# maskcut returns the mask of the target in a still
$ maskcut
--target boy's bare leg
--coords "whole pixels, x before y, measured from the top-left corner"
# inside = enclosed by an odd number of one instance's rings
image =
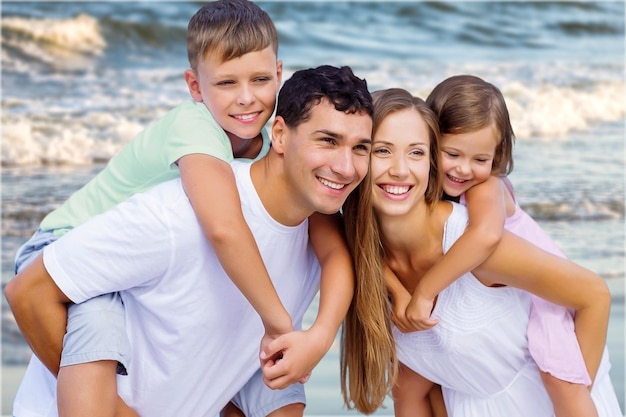
[[[244,413],[237,407],[231,402],[230,402],[221,410],[220,415],[220,417],[245,417]]]
[[[591,397],[589,389],[582,384],[577,384],[561,380],[548,373],[540,372],[543,383],[552,401],[556,417],[598,417],[598,413]]]
[[[58,374],[57,385],[57,394],[59,417],[115,417],[118,401],[116,379],[117,361],[105,360],[61,367]]]
[[[305,406],[301,403],[296,403],[287,405],[269,414],[268,417],[299,417],[303,416]],[[244,413],[231,402],[220,411],[220,417],[245,417]]]
[[[304,408],[305,408],[304,404],[300,403],[294,403],[285,406],[269,414],[268,417],[302,417],[304,413]]]

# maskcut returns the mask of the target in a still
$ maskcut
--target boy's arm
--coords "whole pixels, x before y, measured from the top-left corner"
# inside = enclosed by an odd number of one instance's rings
[[[411,295],[388,265],[385,264],[384,277],[388,291],[391,297],[392,307],[392,322],[403,332],[409,332],[413,330],[413,326],[407,321],[406,314],[407,307],[411,299]]]
[[[224,270],[261,317],[266,330],[266,336],[273,338],[293,330],[291,318],[278,296],[264,264],[253,236],[243,216],[240,199],[231,166],[225,161],[203,154],[190,154],[179,159],[178,164],[183,185],[205,235],[210,242]]]
[[[480,184],[474,186],[466,192],[466,199],[469,221],[468,225],[462,236],[456,241],[445,255],[439,259],[423,277],[417,285],[406,311],[407,319],[412,325],[414,330],[426,330],[437,324],[436,320],[430,319],[435,297],[455,280],[479,265],[492,253],[502,237],[506,215],[506,210],[504,194],[505,190],[501,180],[497,177],[491,175],[487,180]]]
[[[329,349],[348,310],[354,291],[354,275],[352,259],[343,236],[340,214],[326,215],[315,213],[309,219],[309,228],[310,240],[321,266],[320,297],[318,313],[315,321],[309,330],[286,335],[271,343],[261,358],[271,358],[278,352],[282,352],[282,358],[279,362],[268,361],[264,367],[264,381],[272,389],[283,388],[306,377]]]

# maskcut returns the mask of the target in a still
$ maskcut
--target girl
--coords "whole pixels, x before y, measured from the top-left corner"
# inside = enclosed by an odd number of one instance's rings
[[[452,283],[436,297],[434,314],[441,319],[440,324],[428,330],[406,334],[393,329],[397,352],[389,349],[389,314],[383,276],[384,265],[400,279],[389,284],[392,295],[397,294],[399,284],[405,292],[412,293],[429,270],[464,232],[468,217],[466,208],[455,203],[439,201],[442,177],[438,173],[439,148],[437,118],[420,99],[414,98],[404,90],[392,89],[375,93],[374,134],[370,172],[362,184],[347,200],[344,210],[347,233],[357,272],[357,289],[344,326],[342,360],[342,386],[347,403],[363,412],[370,412],[384,400],[383,389],[394,383],[396,356],[401,363],[397,387],[411,386],[410,396],[400,389],[394,389],[395,415],[432,416],[432,410],[426,396],[435,382],[442,386],[448,414],[452,416],[505,416],[510,417],[553,416],[553,406],[530,354],[526,334],[531,303],[528,291],[552,301],[575,309],[578,315],[597,323],[607,323],[609,293],[603,281],[595,274],[562,258],[556,257],[505,231],[495,249],[482,264]],[[608,374],[608,359],[606,353],[598,369],[592,394],[601,417],[622,416]],[[604,341],[606,326],[599,326],[598,334]]]
[[[441,169],[445,196],[468,205],[469,223],[463,235],[420,281],[413,294],[395,294],[394,309],[396,320],[402,330],[422,330],[434,326],[438,320],[430,318],[434,297],[456,279],[480,264],[493,252],[505,228],[553,254],[564,257],[563,253],[531,217],[522,211],[514,196],[512,187],[506,176],[511,172],[514,135],[505,101],[499,89],[477,77],[469,75],[449,77],[434,88],[426,102],[438,117],[440,132]],[[597,417],[597,412],[587,388],[597,371],[604,349],[607,322],[599,323],[590,322],[585,314],[574,315],[574,311],[533,296],[528,332],[529,350],[540,370],[542,380],[552,400],[557,417]],[[590,301],[601,303],[602,299]]]

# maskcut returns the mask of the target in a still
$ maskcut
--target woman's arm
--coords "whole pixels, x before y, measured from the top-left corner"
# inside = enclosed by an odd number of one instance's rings
[[[576,311],[577,332],[585,335],[579,338],[580,345],[590,376],[594,379],[598,370],[606,340],[610,308],[610,293],[606,284],[600,276],[566,259],[555,256],[540,249],[523,239],[505,231],[501,241],[494,252],[477,268],[472,272],[486,285],[503,284],[519,288],[530,292],[553,303],[572,308]]]
[[[466,192],[466,198],[469,220],[468,226],[461,237],[457,240],[443,257],[439,259],[431,269],[422,277],[413,293],[412,298],[406,310],[406,318],[412,327],[412,331],[429,329],[437,324],[437,320],[430,319],[435,297],[444,289],[461,276],[477,267],[494,251],[502,236],[506,214],[504,193],[507,192],[499,177],[492,176],[484,182],[474,186]]]

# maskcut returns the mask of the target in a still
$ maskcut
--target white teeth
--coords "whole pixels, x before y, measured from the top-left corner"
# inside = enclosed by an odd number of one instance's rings
[[[448,177],[451,181],[459,183],[463,183],[467,181],[468,180],[463,180],[452,176],[448,176]]]
[[[257,115],[255,112],[254,114],[236,115],[234,115],[235,118],[240,120],[244,120],[245,121],[250,120],[256,117]]]
[[[345,184],[340,184],[331,182],[325,179],[321,178],[318,177],[318,179],[321,183],[330,188],[339,190],[345,187]]]
[[[382,187],[384,191],[391,194],[398,195],[404,194],[408,192],[410,187],[408,186],[394,186],[386,185]]]

